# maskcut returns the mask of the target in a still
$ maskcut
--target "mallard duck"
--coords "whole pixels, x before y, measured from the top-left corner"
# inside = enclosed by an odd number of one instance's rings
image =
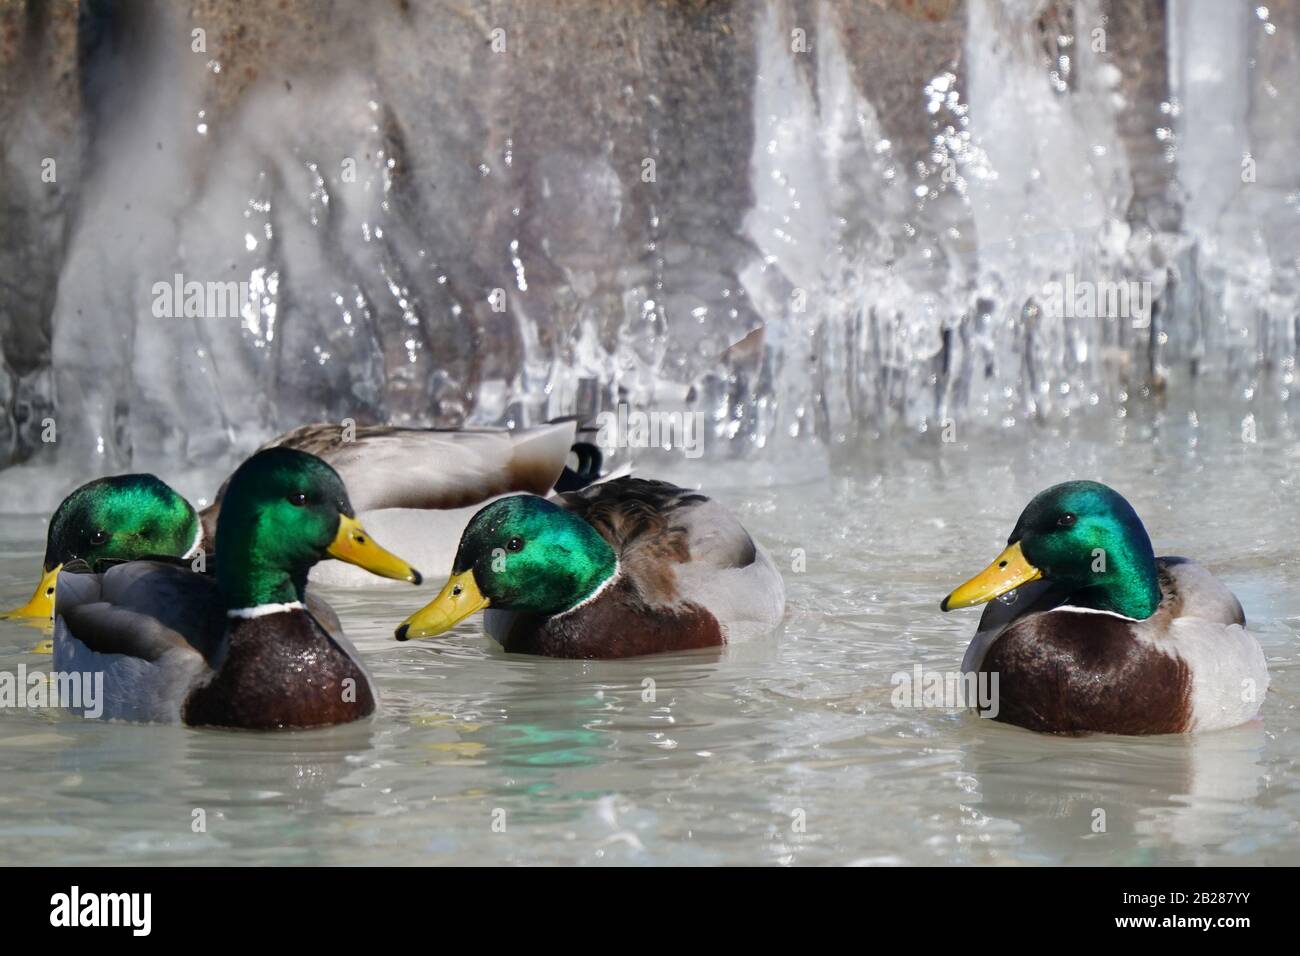
[[[998,600],[986,610],[962,664],[966,674],[997,676],[995,718],[1040,732],[1067,734],[1099,732],[1133,735],[1204,731],[1236,726],[1256,717],[1269,681],[1262,649],[1245,627],[1244,612],[1234,595],[1202,567],[1182,557],[1155,557],[1147,532],[1131,505],[1113,489],[1093,481],[1072,481],[1050,487],[1031,500],[1010,535],[1007,547],[988,568],[953,591],[940,605],[943,612]]]
[[[231,476],[215,534],[219,560],[215,578],[166,561],[131,561],[102,572],[64,570],[57,585],[54,642],[55,672],[104,674],[102,717],[251,729],[315,727],[349,722],[374,711],[376,697],[365,669],[346,640],[326,628],[303,602],[309,568],[326,557],[338,558],[382,576],[419,584],[422,576],[406,562],[378,546],[359,523],[338,472],[317,457],[293,449],[273,448],[253,455]]]
[[[201,547],[202,529],[195,509],[167,484],[151,474],[126,474],[96,479],[76,489],[58,506],[50,520],[41,578],[28,604],[4,613],[3,617],[48,622],[52,615],[58,574],[66,563],[79,558],[93,568],[107,561],[127,561],[153,556],[189,557]]]
[[[567,420],[524,430],[486,429],[451,430],[365,426],[308,425],[287,433],[262,447],[290,447],[319,456],[339,472],[352,494],[360,520],[417,564],[426,567],[444,567],[452,560],[455,544],[475,509],[495,497],[511,493],[550,494],[558,483],[581,484],[592,479],[601,462],[596,454],[594,465],[576,475],[566,470],[566,460],[575,443],[576,423]],[[327,561],[313,569],[312,582],[333,586],[368,586],[375,582],[361,570]],[[221,491],[201,516],[210,534],[222,505]]]
[[[660,481],[623,477],[549,500],[527,495],[510,496],[487,505],[473,516],[461,537],[449,580],[434,601],[408,618],[395,632],[398,640],[438,635],[480,609],[488,609],[486,630],[509,651],[570,658],[613,658],[724,645],[743,628],[771,629],[783,617],[785,584],[768,554],[723,507],[703,495]]]
[[[473,507],[504,493],[524,491],[546,494],[553,486],[578,487],[599,473],[600,455],[591,445],[573,445],[576,423],[569,421],[516,431],[493,429],[452,430],[308,425],[285,434],[264,446],[290,448],[316,455],[336,470],[352,493],[361,520],[402,540],[424,555],[426,566],[446,566]],[[67,497],[51,517],[41,578],[30,602],[1,616],[46,623],[52,616],[58,572],[66,563],[80,558],[94,568],[106,561],[158,557],[193,557],[200,551],[212,555],[217,521],[226,487],[224,483],[212,505],[199,514],[181,495],[152,474],[105,477],[82,486]],[[364,571],[327,561],[313,570],[313,582],[362,586],[373,581]],[[564,464],[572,446],[582,461],[575,472]]]

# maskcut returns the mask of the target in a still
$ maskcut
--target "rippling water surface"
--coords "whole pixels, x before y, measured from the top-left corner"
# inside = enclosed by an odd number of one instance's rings
[[[1185,411],[1043,432],[940,444],[934,435],[866,449],[822,480],[764,487],[738,466],[675,474],[703,481],[734,507],[787,571],[790,611],[782,634],[723,652],[589,664],[504,655],[470,624],[445,641],[396,644],[391,629],[426,593],[383,590],[330,593],[382,692],[383,712],[371,721],[330,731],[256,734],[120,725],[23,710],[0,711],[0,863],[467,863],[1014,864],[1295,863],[1300,859],[1300,731],[1296,727],[1300,560],[1292,531],[1300,518],[1300,460],[1293,443],[1263,434],[1244,442],[1234,422],[1195,425]],[[915,665],[955,670],[978,613],[939,614],[938,599],[997,554],[1023,505],[1039,489],[1067,477],[1098,477],[1126,493],[1148,525],[1158,553],[1194,555],[1234,589],[1265,649],[1273,679],[1259,723],[1199,737],[1055,739],[944,710],[895,710],[890,676]],[[45,526],[37,516],[0,521],[0,597],[11,604],[28,596]],[[0,669],[49,665],[30,649],[37,632],[0,621]],[[205,811],[206,832],[193,832],[197,809]],[[1098,808],[1105,811],[1105,833],[1093,832]]]

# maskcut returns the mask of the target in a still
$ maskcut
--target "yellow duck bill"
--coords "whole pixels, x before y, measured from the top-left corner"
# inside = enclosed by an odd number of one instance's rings
[[[985,570],[953,590],[941,603],[941,610],[946,611],[982,604],[994,599],[1016,588],[1041,578],[1042,572],[1028,562],[1022,552],[1020,542],[1008,546]]]
[[[3,613],[0,617],[8,619],[26,619],[47,621],[53,617],[57,578],[62,567],[61,563],[52,569],[44,573],[32,597],[27,604]]]
[[[405,561],[376,544],[358,521],[354,518],[341,514],[336,537],[327,549],[329,555],[342,561],[355,565],[382,577],[409,582],[418,585],[422,583],[422,575]]]
[[[489,606],[489,599],[482,595],[471,569],[451,577],[433,601],[406,619],[395,631],[396,640],[404,641],[414,638],[432,637],[444,633],[460,621]]]

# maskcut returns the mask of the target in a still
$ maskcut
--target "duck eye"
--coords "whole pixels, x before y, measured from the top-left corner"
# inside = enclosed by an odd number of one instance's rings
[[[521,538],[516,536],[509,539],[506,545],[507,551],[516,552],[521,551],[525,543]]]
[[[307,501],[307,495],[301,491],[287,496],[287,500],[296,507],[302,507],[306,505]]]
[[[104,544],[108,540],[109,536],[108,532],[101,529],[93,532],[90,537],[90,543],[96,546]]]
[[[1077,518],[1075,514],[1071,513],[1065,513],[1058,518],[1057,523],[1058,526],[1064,528],[1069,528],[1075,525]]]

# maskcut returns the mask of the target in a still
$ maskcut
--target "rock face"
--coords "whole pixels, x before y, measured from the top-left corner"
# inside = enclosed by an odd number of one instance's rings
[[[20,0],[0,1],[0,176],[3,182],[3,213],[0,217],[0,418],[0,463],[24,456],[40,442],[41,423],[52,414],[51,329],[58,280],[66,248],[66,238],[76,197],[84,135],[77,50],[77,3],[73,0],[53,0],[46,4],[29,4]]]
[[[696,401],[737,449],[794,434],[841,442],[898,422],[914,426],[966,415],[1048,417],[1081,404],[1116,402],[1130,385],[1184,381],[1193,370],[1248,374],[1258,357],[1294,351],[1294,219],[1271,212],[1296,184],[1297,118],[1276,97],[1297,87],[1297,4],[1214,14],[1159,0],[629,0],[406,0],[362,5],[295,0],[253,5],[219,2],[107,4],[0,0],[0,157],[6,184],[0,274],[0,462],[58,463],[60,475],[134,468],[224,467],[272,433],[314,419],[408,423],[525,422],[614,404]],[[1064,279],[1153,281],[1159,334],[1121,314],[1065,319],[1043,304],[1043,286]],[[1208,17],[1227,40],[1214,78],[1196,70]],[[1263,309],[1242,330],[1233,303],[1263,286]],[[1256,158],[1259,189],[1242,191],[1239,153]],[[1186,177],[1220,205],[1188,205]],[[1267,217],[1262,239],[1232,212]],[[1179,101],[1180,90],[1200,104],[1194,120]]]

